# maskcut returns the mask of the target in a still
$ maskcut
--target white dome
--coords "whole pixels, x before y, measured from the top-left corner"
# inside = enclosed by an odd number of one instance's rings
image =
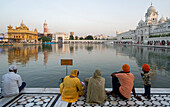
[[[141,19],[139,23],[143,24],[145,22]]]
[[[139,26],[143,26],[145,22],[141,19],[138,24]]]
[[[163,16],[162,16],[160,20],[159,19],[159,23],[164,23],[166,21]]]
[[[155,12],[156,12],[156,8],[155,7],[151,5],[148,9],[147,11],[148,13]]]

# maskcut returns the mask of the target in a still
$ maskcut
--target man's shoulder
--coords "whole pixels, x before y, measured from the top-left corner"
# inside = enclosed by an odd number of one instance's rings
[[[135,76],[131,73],[128,73],[133,76]]]
[[[129,78],[130,77],[131,79],[131,77],[135,78],[133,74],[131,73],[121,73],[121,75]]]
[[[15,74],[15,75],[20,77],[20,75],[19,74]]]
[[[7,74],[6,72],[3,76],[2,74],[2,77],[6,77],[6,76],[10,75],[9,71]]]
[[[18,78],[22,78],[21,77],[19,74],[14,73],[13,72],[12,77]]]

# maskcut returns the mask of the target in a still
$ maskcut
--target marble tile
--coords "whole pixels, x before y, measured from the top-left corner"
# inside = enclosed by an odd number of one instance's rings
[[[80,105],[84,104],[84,101],[77,101],[77,104]]]
[[[162,105],[157,101],[152,101],[153,105]]]
[[[133,101],[127,101],[128,105],[135,105],[135,102]]]
[[[126,102],[124,101],[119,101],[119,104],[122,105],[126,105]]]
[[[117,105],[119,103],[116,101],[111,101],[110,103],[113,105]]]
[[[143,105],[143,102],[141,101],[136,101],[136,104],[139,105]]]
[[[166,101],[161,101],[162,104],[168,106],[170,105],[170,103],[169,103]]]
[[[165,100],[161,97],[156,97],[157,100]]]
[[[165,97],[167,96],[163,97],[165,100],[169,100],[170,102],[170,97]]]
[[[147,105],[151,105],[153,104],[149,101],[144,101],[144,104]]]

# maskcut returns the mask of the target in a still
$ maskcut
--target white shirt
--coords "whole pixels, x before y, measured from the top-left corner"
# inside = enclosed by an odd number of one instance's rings
[[[2,81],[1,82],[2,88],[1,95],[4,96],[10,96],[15,95],[19,93],[19,88],[22,84],[22,80],[20,76],[20,75],[17,74],[13,72],[9,72],[5,74],[2,76]]]

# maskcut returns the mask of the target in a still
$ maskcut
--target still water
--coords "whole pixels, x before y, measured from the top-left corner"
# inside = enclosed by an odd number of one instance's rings
[[[18,74],[20,74],[23,80],[27,83],[27,87],[31,87],[54,88],[59,87],[60,78],[66,76],[66,66],[61,66],[61,59],[73,59],[73,66],[68,66],[68,73],[69,75],[72,69],[79,69],[80,73],[79,77],[82,82],[84,78],[91,77],[96,69],[101,69],[102,75],[106,80],[106,87],[112,87],[111,82],[111,78],[110,74],[117,71],[122,71],[121,66],[126,63],[130,65],[131,69],[131,73],[133,73],[135,77],[135,87],[143,87],[142,83],[143,83],[140,75],[142,64],[146,63],[150,65],[152,70],[151,71],[152,87],[155,88],[170,87],[170,49],[154,48],[147,47],[127,46],[110,45],[100,44],[79,44],[62,44],[42,45],[26,46],[22,47],[4,46],[0,46],[0,78],[4,74],[8,72],[8,67],[11,65],[17,65],[18,69]],[[1,87],[1,82],[0,85]]]

